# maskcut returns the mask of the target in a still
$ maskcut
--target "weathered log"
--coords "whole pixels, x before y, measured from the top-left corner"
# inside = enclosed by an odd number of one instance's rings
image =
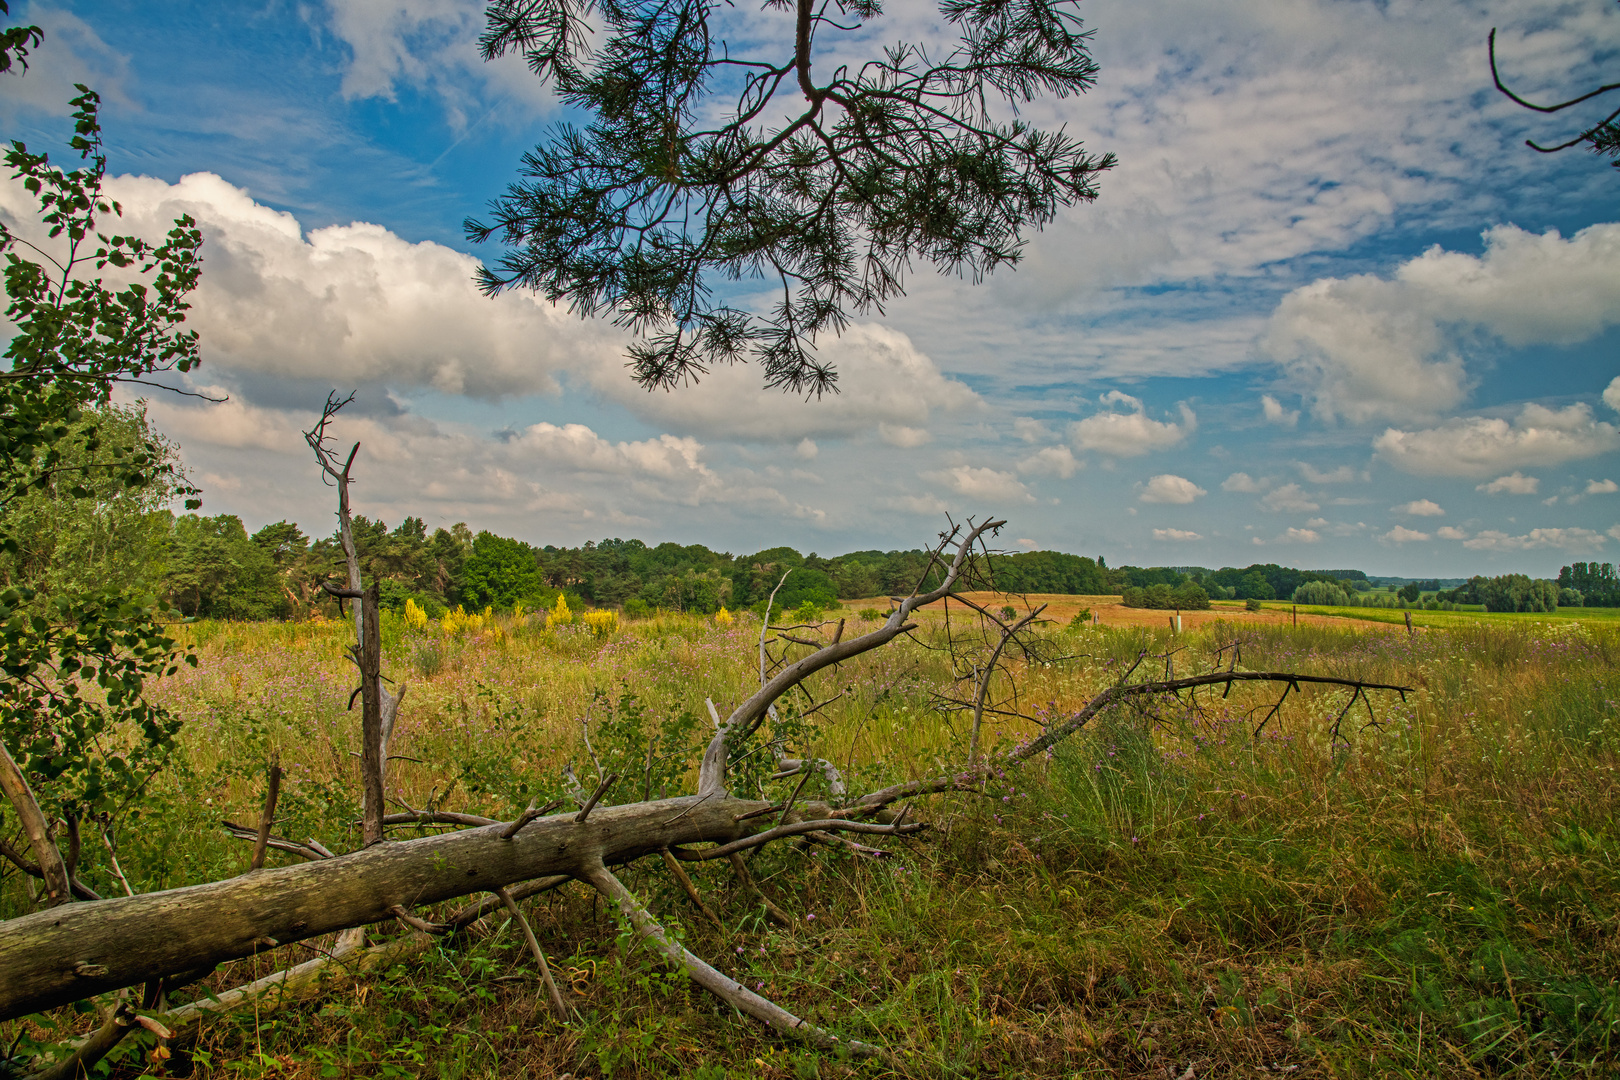
[[[735,819],[769,804],[732,798],[690,796],[595,809],[584,824],[566,813],[537,820],[508,841],[501,824],[379,845],[336,858],[249,873],[223,881],[134,896],[67,904],[0,923],[0,1021],[185,970],[244,957],[280,945],[392,918],[391,908],[432,904],[553,874],[579,877],[599,863],[618,865],[680,845],[728,842],[745,838],[769,823],[767,818]],[[830,808],[807,803],[803,812],[823,817]]]

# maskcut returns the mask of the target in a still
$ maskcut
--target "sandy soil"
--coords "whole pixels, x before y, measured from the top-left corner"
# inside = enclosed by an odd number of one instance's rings
[[[1023,613],[1033,606],[1048,605],[1041,616],[1066,625],[1081,609],[1090,609],[1101,623],[1108,625],[1168,626],[1175,612],[1124,607],[1119,596],[1080,596],[1057,594],[1033,594],[1015,599],[988,592],[970,592],[962,595],[974,602],[997,609],[1009,603]],[[1188,630],[1215,621],[1282,624],[1294,624],[1294,617],[1291,604],[1269,604],[1259,612],[1246,612],[1242,601],[1214,601],[1211,610],[1181,612],[1183,629]],[[1299,624],[1343,625],[1344,620],[1326,616],[1298,614]],[[856,610],[868,607],[888,609],[888,598],[845,601],[846,606]],[[937,603],[928,610],[939,610],[941,604]]]

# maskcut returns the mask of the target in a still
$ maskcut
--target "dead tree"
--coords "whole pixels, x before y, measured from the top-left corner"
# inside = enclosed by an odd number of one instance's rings
[[[841,625],[819,638],[804,636],[806,654],[765,664],[759,689],[720,718],[703,754],[694,795],[605,806],[601,800],[615,778],[609,773],[578,809],[532,808],[510,823],[440,811],[385,815],[378,828],[429,821],[456,827],[434,836],[368,843],[344,855],[234,825],[233,834],[304,860],[286,867],[254,870],[232,879],[146,894],[64,904],[0,923],[0,1021],[139,985],[180,986],[219,964],[322,935],[340,934],[331,953],[243,987],[149,1016],[163,1030],[181,1033],[208,1015],[255,1002],[267,1008],[319,986],[322,974],[365,969],[418,951],[433,934],[455,933],[496,909],[516,910],[515,901],[577,880],[609,900],[648,946],[710,993],[782,1034],[819,1047],[863,1055],[883,1054],[880,1047],[840,1039],[754,993],[680,944],[646,902],[623,884],[615,870],[645,858],[661,859],[691,896],[698,893],[679,863],[725,859],[740,868],[742,854],[794,836],[877,854],[883,850],[855,842],[917,835],[926,826],[895,805],[921,796],[952,791],[981,792],[998,771],[1017,766],[1067,739],[1104,711],[1155,698],[1247,682],[1314,683],[1353,688],[1352,705],[1370,689],[1407,689],[1342,678],[1228,668],[1176,678],[1132,682],[1140,663],[1072,715],[1050,721],[1040,736],[992,758],[973,749],[963,767],[848,798],[798,801],[806,777],[825,763],[779,760],[779,777],[803,773],[793,794],[776,801],[730,790],[728,766],[785,695],[803,687],[807,679],[913,632],[917,610],[945,599],[972,573],[975,547],[1004,523],[991,520],[943,532],[935,553],[944,569],[937,587],[898,598],[885,623],[868,633],[845,638]],[[52,1069],[85,1070],[137,1024],[107,1024]],[[402,937],[364,949],[356,928],[398,922],[410,931]],[[435,922],[415,914],[416,910],[481,893],[486,895]],[[1028,620],[1003,628],[996,657]],[[987,692],[976,696],[982,716]]]

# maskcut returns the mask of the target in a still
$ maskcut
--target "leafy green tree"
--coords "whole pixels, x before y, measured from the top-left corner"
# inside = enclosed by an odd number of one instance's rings
[[[38,220],[0,228],[8,318],[16,329],[3,355],[10,365],[0,378],[0,548],[14,558],[22,553],[23,507],[30,495],[50,489],[68,500],[95,500],[93,485],[108,481],[131,489],[180,483],[164,446],[149,441],[105,439],[103,425],[85,422],[85,409],[106,406],[116,382],[144,382],[154,372],[191,369],[197,362],[197,336],[180,328],[199,274],[201,235],[190,218],[180,218],[162,243],[100,232],[97,225],[121,211],[102,194],[106,168],[98,116],[98,95],[80,85],[70,146],[81,166],[64,170],[15,140],[3,157],[38,205]],[[12,860],[43,879],[51,904],[93,893],[76,878],[79,823],[95,819],[105,828],[134,802],[173,748],[178,722],[142,698],[147,680],[173,670],[179,653],[151,602],[122,595],[112,586],[40,599],[25,585],[0,591],[0,782],[34,857],[31,864]],[[70,856],[64,860],[51,821],[65,822]],[[127,283],[111,288],[95,272],[112,266]],[[18,55],[10,34],[3,43],[7,57]]]
[[[461,566],[460,596],[473,608],[491,606],[506,609],[521,601],[531,603],[546,596],[546,586],[531,548],[521,541],[500,537],[486,531],[474,537],[471,551]]]
[[[1416,582],[1408,582],[1397,591],[1397,595],[1403,600],[1409,603],[1415,602],[1420,598],[1422,589],[1420,584]]]
[[[87,407],[54,448],[61,454],[53,469],[36,460],[46,482],[10,499],[5,508],[6,529],[17,548],[0,553],[0,584],[32,588],[38,602],[49,596],[86,594],[108,586],[128,595],[156,594],[162,577],[164,552],[171,524],[167,507],[176,491],[172,483],[128,484],[112,470],[96,467],[99,457],[110,452],[129,457],[150,449],[164,474],[178,476],[178,450],[150,427],[142,405]],[[73,497],[70,488],[84,493]]]
[[[508,248],[495,267],[480,270],[480,285],[491,294],[513,286],[532,288],[586,316],[604,314],[642,336],[629,350],[635,379],[650,390],[694,382],[718,362],[759,361],[767,386],[816,395],[835,388],[836,372],[813,353],[816,339],[901,294],[905,270],[918,261],[977,278],[1019,259],[1026,229],[1050,222],[1060,208],[1096,197],[1093,179],[1115,159],[1090,155],[1064,130],[1043,131],[1018,118],[1019,109],[1045,94],[1061,98],[1089,89],[1097,74],[1074,0],[942,0],[940,22],[958,41],[946,49],[901,42],[859,61],[857,36],[883,12],[880,0],[839,0],[836,11],[814,0],[771,0],[763,18],[784,17],[776,41],[760,35],[760,17],[710,0],[493,0],[481,49],[487,59],[515,51],[589,121],[582,127],[567,123],[523,159],[522,179],[492,204],[490,223],[468,220],[467,233],[476,242],[497,238]],[[715,280],[765,277],[780,297],[763,316],[716,295]]]
[[[188,617],[243,620],[261,620],[285,614],[287,606],[280,587],[275,561],[270,549],[250,539],[239,517],[232,515],[206,517],[190,514],[175,519],[165,584],[171,603]]]

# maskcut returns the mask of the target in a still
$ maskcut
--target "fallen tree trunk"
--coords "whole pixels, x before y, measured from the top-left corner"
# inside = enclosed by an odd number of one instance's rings
[[[432,904],[549,875],[580,877],[599,864],[618,865],[680,845],[730,842],[748,837],[773,823],[757,815],[768,803],[727,798],[689,797],[595,808],[583,824],[573,812],[535,820],[510,840],[502,839],[503,824],[372,846],[341,857],[252,872],[224,881],[140,895],[62,905],[0,923],[0,1021],[186,970],[242,958],[274,947],[394,917],[391,909]],[[829,808],[810,805],[805,810],[823,817]]]

